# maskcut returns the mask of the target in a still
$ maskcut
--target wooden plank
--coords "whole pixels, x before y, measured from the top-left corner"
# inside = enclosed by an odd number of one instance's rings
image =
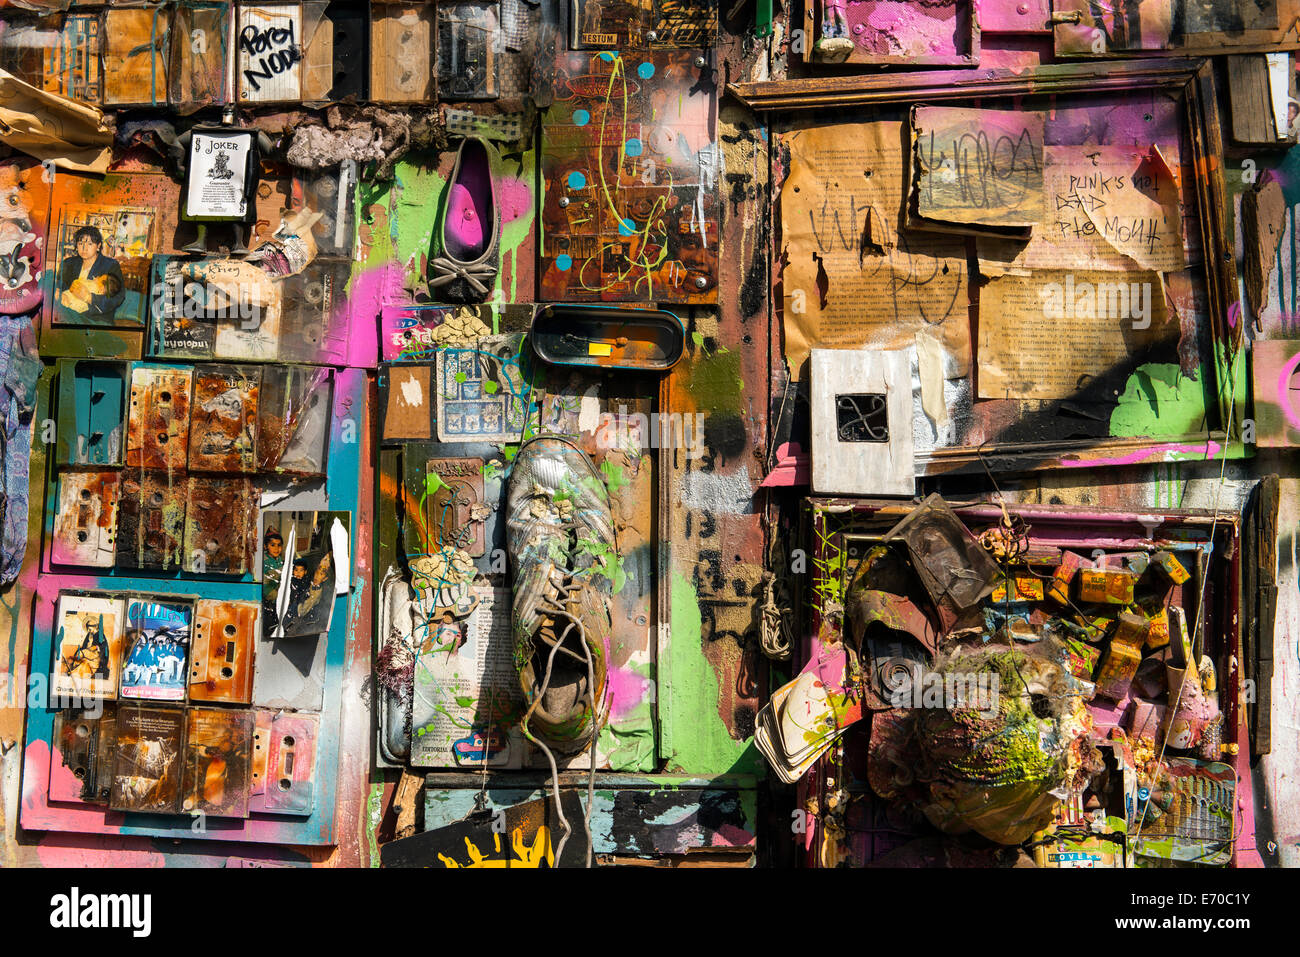
[[[1252,756],[1271,752],[1271,692],[1273,672],[1273,651],[1277,604],[1277,541],[1280,482],[1278,474],[1270,474],[1261,479],[1256,491],[1253,520],[1247,524],[1254,526],[1255,552],[1245,552],[1247,563],[1254,565],[1256,588],[1253,605],[1246,605],[1253,619],[1250,625],[1256,636],[1256,646],[1252,657],[1247,649],[1249,675],[1255,681],[1255,701],[1247,707]],[[1251,562],[1252,553],[1257,560]]]
[[[1226,58],[1232,121],[1232,137],[1235,142],[1247,145],[1276,145],[1278,141],[1274,117],[1267,59],[1264,54],[1231,55]]]

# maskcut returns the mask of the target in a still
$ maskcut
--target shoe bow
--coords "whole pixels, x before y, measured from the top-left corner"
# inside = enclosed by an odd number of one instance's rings
[[[466,280],[477,293],[485,295],[488,291],[488,287],[481,279],[493,279],[497,271],[497,267],[489,263],[473,264],[460,263],[442,255],[432,260],[431,265],[434,275],[427,283],[432,288],[440,287],[459,279]]]

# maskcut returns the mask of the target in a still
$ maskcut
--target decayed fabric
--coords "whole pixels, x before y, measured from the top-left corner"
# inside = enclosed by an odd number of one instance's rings
[[[36,387],[42,368],[37,351],[34,332],[29,316],[0,316],[0,367],[3,371],[4,424],[2,438],[4,494],[0,506],[3,510],[3,526],[0,538],[0,584],[6,585],[18,577],[26,547],[28,516],[28,487],[33,415],[36,398]]]
[[[102,112],[94,107],[54,93],[44,91],[25,83],[6,71],[0,69],[0,140],[14,148],[65,169],[102,173],[108,169],[113,134],[111,124]]]

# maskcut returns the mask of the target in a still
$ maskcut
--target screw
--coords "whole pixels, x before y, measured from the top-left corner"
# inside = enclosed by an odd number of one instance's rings
[[[570,202],[569,197],[561,197],[559,200],[559,205],[563,208],[568,206]]]
[[[695,279],[695,284],[697,288],[704,289],[708,284],[708,280],[704,277],[700,276]]]
[[[1017,6],[1017,13],[1021,15],[1025,15],[1029,12],[1028,4],[1022,3]]]
[[[706,66],[706,59],[702,56],[697,56],[695,59],[694,64],[696,67],[701,69]]]
[[[649,42],[654,42],[658,39],[657,32],[653,30],[647,32],[646,37]]]

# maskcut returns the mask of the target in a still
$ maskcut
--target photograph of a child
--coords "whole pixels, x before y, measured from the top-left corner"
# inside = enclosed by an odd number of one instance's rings
[[[151,251],[150,244],[153,222],[153,211],[130,210],[96,207],[65,207],[58,235],[56,279],[54,293],[56,314],[59,322],[83,325],[111,325],[142,322]]]
[[[116,260],[103,254],[104,241],[102,232],[96,226],[81,226],[74,235],[76,254],[65,258],[61,265],[58,284],[60,307],[80,315],[111,321],[125,298],[124,281],[120,266]]]
[[[339,582],[347,582],[347,542],[350,514],[345,512],[285,512],[263,511],[262,552],[263,617],[265,633],[271,637],[302,637],[323,634],[329,630]]]

